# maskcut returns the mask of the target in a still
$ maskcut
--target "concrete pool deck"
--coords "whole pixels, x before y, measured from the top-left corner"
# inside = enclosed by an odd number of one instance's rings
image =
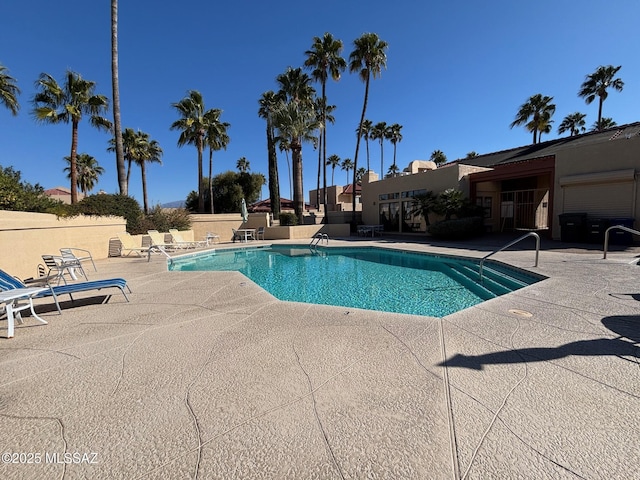
[[[98,272],[87,271],[90,279],[125,277],[133,291],[128,304],[118,290],[78,295],[75,307],[63,299],[63,315],[51,310],[52,301],[37,301],[48,326],[27,317],[12,339],[0,338],[0,454],[0,477],[4,479],[81,478],[357,479],[361,478],[468,479],[543,478],[638,479],[640,443],[640,267],[629,263],[640,255],[639,247],[611,252],[604,261],[601,251],[546,241],[535,269],[531,240],[513,250],[501,252],[493,258],[548,276],[544,281],[443,318],[435,318],[279,301],[237,272],[167,272],[166,258],[112,258],[97,262]],[[378,245],[412,250],[482,257],[495,247],[489,243],[459,243],[454,247],[389,239],[375,240],[331,240],[331,245]],[[6,321],[0,319],[0,337],[6,337]]]

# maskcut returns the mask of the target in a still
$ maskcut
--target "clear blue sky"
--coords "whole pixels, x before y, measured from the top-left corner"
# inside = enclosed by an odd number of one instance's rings
[[[432,151],[440,148],[451,161],[465,156],[467,152],[488,153],[531,143],[531,135],[523,128],[509,128],[519,106],[536,92],[555,97],[554,133],[542,139],[557,138],[557,127],[567,113],[586,112],[588,127],[597,119],[597,102],[587,106],[576,94],[585,77],[600,65],[623,65],[618,75],[626,83],[623,92],[611,92],[604,106],[604,115],[622,124],[640,120],[640,57],[638,53],[640,4],[637,0],[542,0],[533,3],[509,0],[387,1],[327,0],[323,2],[273,0],[161,2],[154,0],[120,1],[119,21],[120,89],[123,126],[148,132],[164,150],[163,165],[148,165],[149,201],[153,204],[184,199],[197,185],[197,156],[195,146],[177,147],[178,133],[168,128],[178,117],[171,105],[192,89],[201,91],[207,108],[223,109],[222,120],[231,123],[229,149],[214,153],[214,174],[234,168],[241,156],[248,158],[252,172],[268,173],[264,121],[257,116],[258,99],[264,91],[277,88],[275,78],[289,66],[301,67],[313,38],[329,31],[344,43],[343,57],[348,58],[355,38],[372,31],[389,44],[387,69],[372,83],[367,115],[373,122],[401,123],[403,139],[397,146],[398,165],[403,168],[414,159],[428,159]],[[61,81],[68,68],[97,83],[97,92],[111,97],[110,70],[110,1],[4,1],[0,23],[0,61],[18,81],[21,109],[17,117],[0,107],[0,165],[21,170],[24,180],[48,188],[69,185],[63,170],[70,148],[71,126],[36,124],[31,114],[34,83],[42,71]],[[341,81],[327,84],[328,103],[336,105],[335,123],[328,128],[328,153],[354,159],[355,133],[362,106],[364,85],[356,75],[345,72]],[[106,170],[94,191],[118,192],[114,154],[106,152],[109,136],[83,121],[79,131],[79,151],[93,155]],[[318,156],[310,144],[303,148],[305,196],[315,184]],[[129,192],[142,203],[140,168],[133,168]],[[279,162],[282,197],[290,197],[285,156]],[[372,170],[380,171],[379,145],[371,144]],[[385,144],[385,171],[392,162],[392,144]],[[346,184],[346,172],[336,169],[336,184]],[[358,166],[366,166],[366,155],[362,144]]]

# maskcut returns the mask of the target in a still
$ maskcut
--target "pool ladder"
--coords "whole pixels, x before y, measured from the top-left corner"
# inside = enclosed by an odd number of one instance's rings
[[[329,242],[329,238],[328,234],[324,233],[316,233],[312,238],[310,243],[308,247],[314,251],[320,242],[325,241],[328,246]]]
[[[493,255],[510,247],[528,237],[532,236],[536,238],[536,247],[535,262],[534,267],[538,267],[538,263],[540,244],[540,238],[538,234],[534,232],[530,232],[522,236],[509,243],[498,249],[493,251],[481,259],[479,265],[479,280],[482,285],[483,279],[483,265],[486,259]]]

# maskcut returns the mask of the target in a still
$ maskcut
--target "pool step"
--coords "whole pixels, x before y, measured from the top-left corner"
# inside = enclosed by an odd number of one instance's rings
[[[477,280],[478,275],[476,273],[475,277],[470,276],[468,270],[460,268],[462,266],[455,264],[449,264],[448,273],[454,280],[463,285],[484,300],[494,298],[498,295],[485,286],[478,283]]]
[[[512,292],[527,285],[528,284],[504,272],[498,271],[484,264],[483,269],[483,277],[482,286],[492,292],[494,296]],[[479,282],[479,265],[474,263],[452,264],[452,268],[474,282]]]

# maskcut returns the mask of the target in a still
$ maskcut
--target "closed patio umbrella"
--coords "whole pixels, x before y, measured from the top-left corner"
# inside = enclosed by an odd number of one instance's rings
[[[243,221],[244,222],[246,222],[248,219],[248,212],[245,199],[243,198],[242,197],[241,206],[241,213]]]

